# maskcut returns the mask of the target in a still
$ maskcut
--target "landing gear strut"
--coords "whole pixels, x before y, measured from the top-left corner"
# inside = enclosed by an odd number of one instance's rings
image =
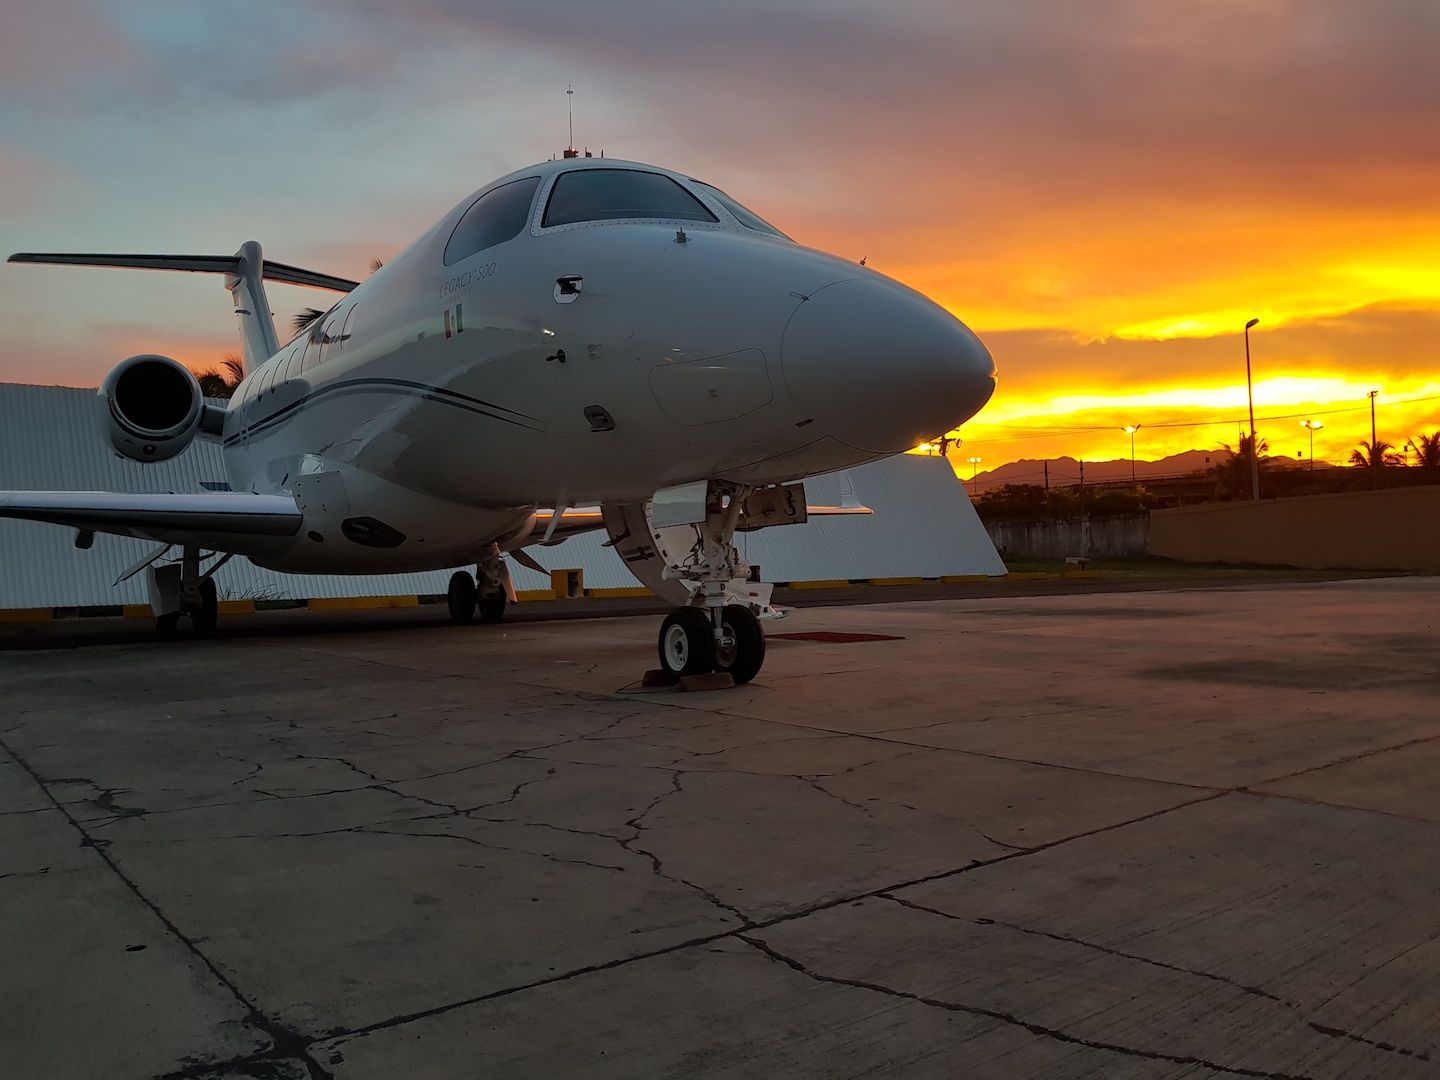
[[[457,571],[452,575],[447,592],[447,604],[452,621],[458,624],[469,624],[478,615],[482,624],[502,621],[508,604],[514,600],[514,592],[507,566],[497,544],[492,544],[485,557],[477,564],[475,576],[466,571]]]
[[[669,558],[663,577],[683,584],[690,594],[689,603],[673,609],[662,624],[657,645],[662,671],[674,678],[717,672],[729,674],[737,685],[752,681],[763,665],[766,649],[765,637],[757,617],[749,607],[726,601],[734,583],[748,577],[748,568],[741,563],[732,542],[743,504],[751,488],[712,480],[706,493],[705,520],[690,526],[696,539],[683,558]]]

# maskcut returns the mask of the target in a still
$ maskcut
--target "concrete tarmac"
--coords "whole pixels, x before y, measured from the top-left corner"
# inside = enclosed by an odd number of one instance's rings
[[[1183,591],[967,599],[801,609],[770,632],[836,631],[885,637],[848,643],[772,638],[766,668],[751,687],[700,694],[627,690],[654,661],[655,617],[397,628],[4,652],[0,664],[0,1073],[9,1078],[132,1078],[817,1077],[1426,1077],[1440,1075],[1440,709],[1440,580],[1403,578]]]

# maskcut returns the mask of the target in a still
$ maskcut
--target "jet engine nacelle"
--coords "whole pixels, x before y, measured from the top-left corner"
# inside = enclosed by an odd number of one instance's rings
[[[108,434],[111,444],[123,456],[141,462],[162,461],[173,457],[185,449],[199,432],[206,407],[198,381],[190,370],[175,360],[163,355],[136,355],[123,361],[106,377],[98,392],[106,401]]]

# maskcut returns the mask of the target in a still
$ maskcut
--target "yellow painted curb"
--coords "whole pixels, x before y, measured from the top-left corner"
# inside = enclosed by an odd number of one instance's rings
[[[603,588],[587,590],[585,595],[590,598],[602,599],[611,598],[624,598],[643,597],[651,595],[650,590],[644,587],[621,587],[617,588]]]
[[[307,607],[312,610],[356,610],[415,607],[419,605],[418,596],[386,596],[360,597],[313,598],[308,601]]]
[[[967,585],[975,581],[989,581],[1000,580],[997,578],[993,578],[988,574],[947,574],[939,580],[941,585]]]
[[[543,589],[541,590],[527,590],[517,591],[516,597],[520,602],[547,600],[555,600],[555,595],[552,589]]]
[[[911,577],[876,578],[868,579],[868,584],[874,586],[917,585],[923,584],[924,580],[921,576]]]
[[[218,614],[225,615],[252,614],[256,609],[255,602],[251,600],[233,600],[229,601],[218,601]]]
[[[151,609],[148,604],[127,604],[122,607],[122,613],[123,617],[131,619],[149,619],[153,617]]]
[[[52,608],[30,608],[28,609],[12,609],[0,610],[0,623],[27,624],[52,622],[54,617]]]
[[[833,579],[829,580],[795,581],[790,582],[789,588],[800,590],[809,589],[824,589],[849,587],[849,581],[844,579]]]
[[[1019,581],[1034,580],[1048,580],[1058,578],[1060,574],[1052,572],[1024,572],[1020,573],[1007,573],[1006,580],[1015,580]]]

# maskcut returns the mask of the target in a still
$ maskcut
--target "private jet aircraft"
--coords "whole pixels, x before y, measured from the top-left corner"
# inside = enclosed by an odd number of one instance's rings
[[[0,492],[0,515],[70,525],[84,548],[98,531],[148,539],[161,545],[125,575],[147,572],[158,633],[173,635],[183,614],[200,634],[215,628],[215,571],[235,554],[276,571],[372,574],[475,565],[451,578],[447,601],[455,621],[497,621],[514,598],[505,558],[540,569],[526,549],[599,528],[640,582],[677,604],[659,631],[660,664],[673,677],[720,671],[746,683],[763,664],[769,587],[752,584],[732,542],[736,531],[803,522],[811,513],[868,513],[858,504],[808,509],[800,479],[893,455],[972,417],[994,393],[994,366],[985,346],[961,322],[921,295],[862,265],[800,246],[721,190],[664,167],[568,155],[497,179],[468,198],[363,283],[267,261],[253,240],[232,256],[16,254],[9,261],[222,273],[239,319],[247,374],[227,405],[205,400],[190,369],[169,357],[142,354],[122,361],[100,386],[107,435],[116,452],[141,463],[168,460],[198,437],[221,441],[231,492],[168,494]],[[279,344],[264,280],[330,289],[342,298],[294,340]]]

